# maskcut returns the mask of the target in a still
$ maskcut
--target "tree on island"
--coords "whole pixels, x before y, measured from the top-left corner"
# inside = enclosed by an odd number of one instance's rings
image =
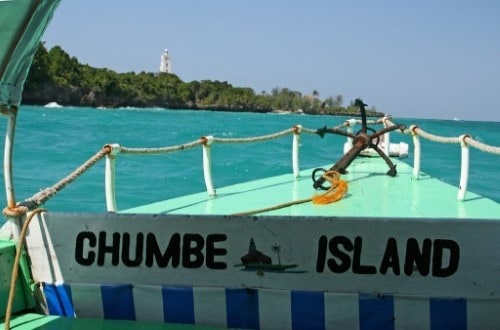
[[[314,89],[311,95],[303,95],[299,92],[277,87],[272,89],[271,94],[264,91],[257,94],[249,87],[236,87],[225,81],[207,80],[184,82],[176,75],[168,73],[134,72],[120,73],[104,68],[95,68],[79,62],[76,58],[69,55],[58,45],[49,50],[41,42],[32,64],[25,86],[23,97],[23,103],[43,105],[53,101],[63,105],[103,107],[160,107],[174,109],[199,109],[208,110],[265,112],[276,111],[301,112],[309,114],[350,115],[359,113],[357,108],[351,105],[346,107],[342,106],[343,98],[340,94],[320,101],[318,91]],[[373,109],[368,109],[369,114],[377,116],[382,115]]]

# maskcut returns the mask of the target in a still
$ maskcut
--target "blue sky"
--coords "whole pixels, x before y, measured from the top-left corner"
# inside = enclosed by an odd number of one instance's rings
[[[172,57],[173,71],[184,81],[211,79],[229,82],[235,86],[250,87],[258,93],[277,87],[286,87],[309,95],[315,89],[322,98],[339,94],[343,96],[345,105],[358,96],[368,104],[395,117],[404,117],[500,121],[500,1],[493,0],[463,1],[402,1],[350,1],[322,0],[318,1],[266,0],[177,0],[120,1],[116,0],[63,0],[43,39],[49,47],[59,45],[80,62],[121,72],[158,71],[161,53],[167,47]]]

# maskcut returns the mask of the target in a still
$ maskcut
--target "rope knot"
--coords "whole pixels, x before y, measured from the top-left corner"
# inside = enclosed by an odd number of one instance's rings
[[[303,128],[302,125],[294,125],[292,128],[294,134],[299,134],[301,133]]]
[[[14,207],[8,207],[8,206],[3,209],[3,212],[4,216],[9,217],[20,217],[26,214],[29,210],[29,208],[25,206],[19,205],[18,205]]]
[[[214,141],[214,137],[209,135],[207,136],[202,136],[200,139],[201,143],[205,146],[210,146],[212,145]]]

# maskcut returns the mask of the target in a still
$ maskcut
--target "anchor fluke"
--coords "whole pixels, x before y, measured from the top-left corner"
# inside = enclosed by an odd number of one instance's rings
[[[324,138],[324,136],[327,131],[328,130],[326,124],[325,126],[316,130],[316,134],[317,134],[322,138]]]

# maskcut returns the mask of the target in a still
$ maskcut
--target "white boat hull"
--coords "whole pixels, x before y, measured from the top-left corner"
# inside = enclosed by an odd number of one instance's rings
[[[81,317],[128,318],[235,327],[288,327],[313,324],[334,325],[351,328],[362,328],[361,323],[378,324],[393,322],[397,328],[405,328],[425,320],[424,324],[486,324],[500,324],[500,285],[498,280],[499,260],[496,256],[498,224],[488,220],[465,221],[453,220],[358,218],[311,218],[265,217],[117,215],[47,213],[37,222],[32,222],[27,240],[34,280],[42,283],[49,312],[63,314],[75,314]],[[293,264],[298,266],[280,271],[246,270],[241,264],[241,257],[247,253],[252,238],[257,249],[271,257],[273,264]]]

